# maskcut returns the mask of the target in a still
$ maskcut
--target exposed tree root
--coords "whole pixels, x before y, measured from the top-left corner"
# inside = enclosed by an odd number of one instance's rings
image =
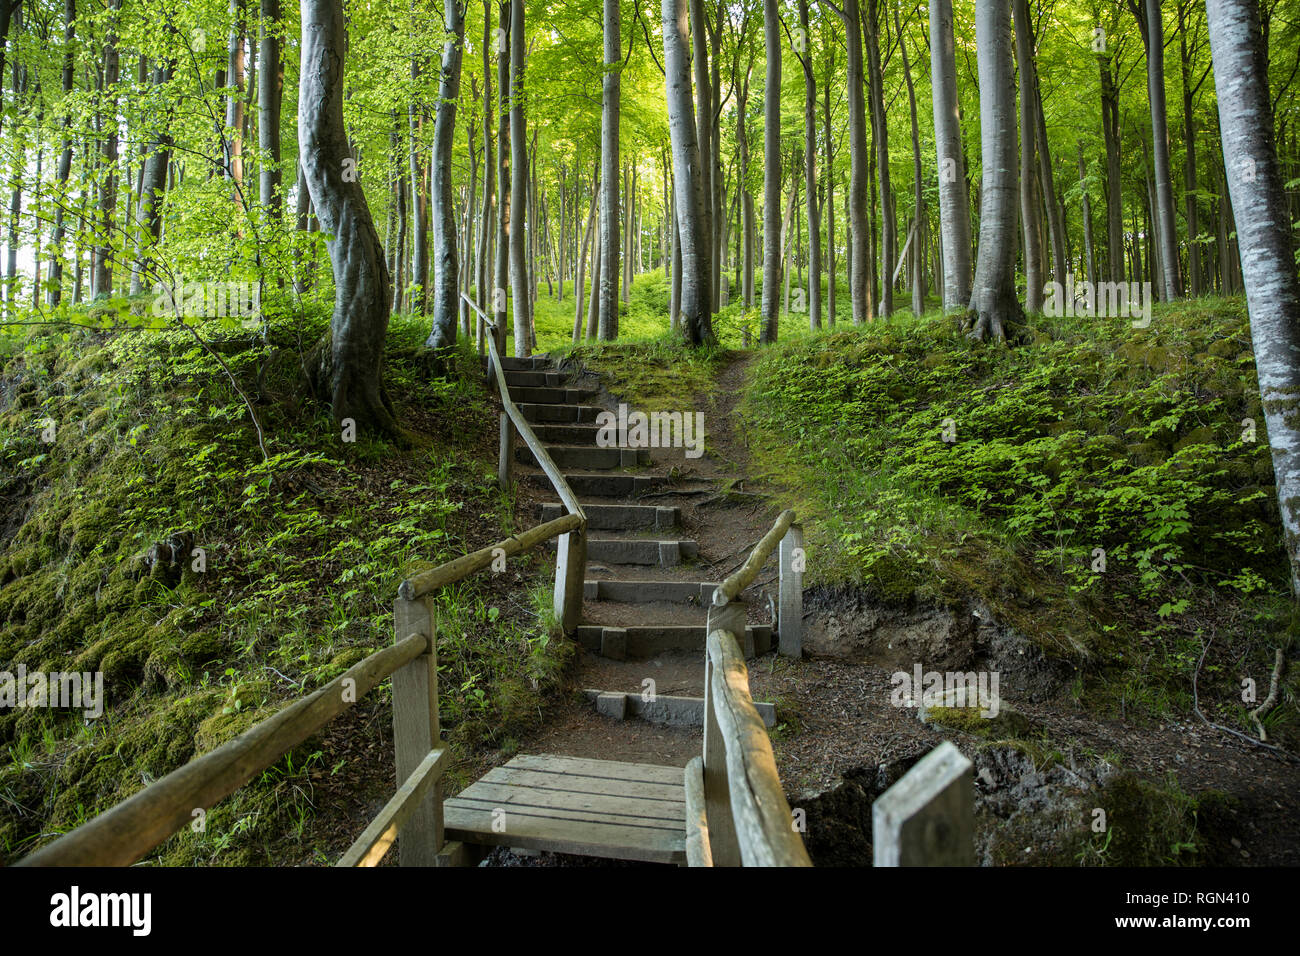
[[[961,316],[961,330],[970,341],[993,342],[1001,344],[1016,345],[1026,344],[1031,338],[1027,328],[1023,323],[1023,314],[1017,309],[1014,314],[1000,311],[983,311],[969,310]]]
[[[1276,705],[1280,680],[1285,667],[1285,658],[1283,650],[1279,647],[1275,651],[1275,662],[1271,677],[1269,693],[1264,701],[1249,715],[1257,728],[1260,741],[1267,741],[1267,735],[1262,720],[1272,709]]]

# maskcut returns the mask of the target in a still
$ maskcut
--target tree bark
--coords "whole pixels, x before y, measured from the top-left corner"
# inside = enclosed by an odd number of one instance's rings
[[[460,0],[444,0],[444,28],[446,35],[442,57],[433,146],[434,162],[431,189],[433,200],[433,249],[434,267],[432,328],[425,345],[434,350],[448,349],[455,344],[460,306],[459,255],[452,182],[452,160],[457,102],[459,98],[464,34],[464,3]]]
[[[764,202],[763,217],[764,239],[763,286],[761,302],[760,344],[770,344],[777,340],[779,319],[781,270],[781,183],[780,122],[781,58],[782,42],[778,0],[763,0],[766,65],[766,79],[764,91]]]
[[[1207,17],[1229,189],[1238,225],[1238,239],[1262,402],[1276,480],[1276,489],[1291,569],[1293,598],[1300,599],[1300,362],[1300,290],[1282,171],[1277,154],[1264,42],[1256,3],[1245,0],[1207,0]]]
[[[1036,119],[1031,80],[1035,69],[1033,57],[1032,32],[1026,0],[1013,0],[1016,57],[1020,82],[1020,199],[1023,260],[1027,286],[1025,307],[1032,312],[1041,312],[1044,301],[1044,281],[1039,198],[1035,183]]]
[[[619,223],[619,131],[620,111],[621,25],[618,0],[603,0],[603,60],[601,150],[602,154],[600,223],[601,283],[598,332],[602,341],[614,341],[618,334]]]
[[[54,228],[51,242],[52,256],[47,302],[50,308],[56,308],[61,302],[64,265],[66,226],[65,221],[66,187],[70,177],[73,151],[73,141],[71,135],[72,114],[68,112],[64,116],[62,149],[56,172],[59,201],[56,206]],[[66,98],[72,93],[75,83],[75,72],[76,0],[65,0],[65,23],[62,69],[62,92]],[[3,71],[2,48],[0,50],[0,75]],[[4,0],[0,0],[0,6],[4,6]]]
[[[510,251],[510,280],[516,356],[531,355],[531,293],[528,287],[528,267],[526,247],[526,223],[528,196],[528,155],[523,104],[525,49],[523,0],[511,0],[510,55],[511,67],[510,110],[510,139],[512,164]]]
[[[904,68],[904,74],[908,93],[912,142],[914,186],[914,200],[912,248],[912,270],[911,281],[913,314],[920,316],[924,311],[925,255],[923,238],[925,218],[921,156],[917,115],[916,98],[910,63],[897,8],[894,7],[894,21]]]
[[[320,345],[313,375],[318,392],[328,396],[336,423],[350,417],[359,425],[390,434],[400,434],[391,403],[382,384],[383,352],[389,316],[389,277],[383,253],[360,183],[344,175],[344,160],[351,156],[343,119],[344,55],[347,33],[341,0],[301,0],[302,28],[298,118],[300,163],[321,226],[332,238],[327,241],[335,282],[335,300],[329,337]]]
[[[817,158],[817,86],[812,67],[808,0],[799,0],[800,24],[805,40],[800,58],[804,76],[805,94],[804,112],[805,140],[804,152],[805,190],[807,201],[807,222],[809,233],[809,267],[808,300],[810,330],[818,330],[822,324],[821,287],[822,259],[820,211],[816,202],[818,165]]]
[[[943,253],[943,289],[944,309],[952,311],[966,308],[970,300],[971,284],[971,236],[970,209],[956,79],[952,0],[930,0],[931,42],[931,61],[934,93],[933,100],[939,182],[941,241]]]
[[[666,89],[674,168],[676,214],[680,233],[681,266],[673,268],[682,281],[677,314],[682,332],[691,344],[698,345],[714,340],[710,316],[710,262],[707,250],[711,240],[705,229],[704,212],[707,200],[704,193],[705,181],[695,113],[692,99],[686,34],[686,12],[681,0],[662,0],[661,11],[664,42]],[[698,22],[692,28],[702,30],[702,23]]]
[[[880,18],[876,0],[868,0],[865,27],[867,39],[868,69],[873,134],[882,213],[881,220],[880,249],[881,287],[880,314],[887,317],[893,313],[893,275],[895,266],[896,224],[890,169],[887,119],[885,110],[879,36]]]
[[[281,138],[280,134],[284,71],[280,48],[280,0],[261,0],[260,9],[259,79],[258,100],[260,112],[258,125],[259,147],[263,154],[259,170],[259,200],[269,219],[278,224],[282,208]]]
[[[1015,262],[1018,188],[1016,160],[1016,98],[1012,75],[1011,17],[1006,0],[976,0],[977,63],[979,72],[983,174],[979,241],[972,295],[965,323],[971,339],[1002,341],[1015,337],[1015,327],[1023,316],[1015,285]]]
[[[1154,180],[1158,246],[1164,302],[1182,297],[1170,165],[1164,68],[1164,31],[1160,0],[1144,0],[1147,49],[1148,94],[1152,120]]]

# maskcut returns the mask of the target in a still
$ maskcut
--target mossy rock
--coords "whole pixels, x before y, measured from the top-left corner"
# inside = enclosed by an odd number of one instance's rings
[[[1207,351],[1211,355],[1227,359],[1232,358],[1238,354],[1239,349],[1236,343],[1230,340],[1222,339],[1214,342],[1210,344]]]
[[[1215,431],[1211,426],[1201,426],[1192,430],[1174,444],[1174,450],[1178,451],[1194,445],[1217,445]]]
[[[1126,452],[1130,460],[1136,464],[1143,466],[1160,464],[1168,458],[1167,451],[1155,442],[1147,441],[1126,445]]]
[[[924,723],[935,725],[988,740],[1012,740],[1030,737],[1036,733],[1036,727],[1030,719],[1009,707],[1004,701],[998,701],[996,715],[986,716],[978,706],[968,707],[938,706],[918,708],[918,718]]]

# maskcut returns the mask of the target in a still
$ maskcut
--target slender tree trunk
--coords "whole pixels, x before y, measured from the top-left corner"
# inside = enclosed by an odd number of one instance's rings
[[[459,256],[452,181],[452,160],[457,102],[459,98],[464,34],[464,3],[460,0],[445,0],[444,43],[435,124],[433,150],[434,161],[431,190],[433,201],[433,314],[432,327],[425,345],[434,350],[443,350],[454,346],[460,309]]]
[[[686,18],[681,0],[662,0],[661,10],[664,46],[667,101],[674,167],[676,213],[680,232],[681,265],[673,267],[682,282],[677,313],[681,330],[691,344],[697,345],[714,340],[710,316],[710,263],[708,253],[710,238],[705,228],[706,180],[701,162],[701,151],[691,88],[687,39],[684,33]],[[692,25],[696,31],[704,29],[702,19]]]
[[[712,143],[712,114],[713,94],[709,66],[707,23],[703,0],[689,0],[689,9],[691,54],[688,58],[688,68],[693,65],[698,108],[693,109],[698,147],[703,205],[699,211],[703,233],[708,241],[697,252],[702,258],[702,267],[709,276],[713,277],[714,231],[713,185],[714,163]],[[705,286],[706,291],[710,298],[705,307],[712,311],[712,290]],[[682,223],[688,229],[692,224]]]
[[[510,279],[516,356],[531,355],[531,328],[530,324],[531,294],[528,285],[528,265],[526,255],[526,211],[528,199],[528,162],[525,120],[522,101],[525,57],[524,14],[523,0],[511,0],[510,56],[511,62],[510,113],[510,132],[512,179],[511,194],[512,200],[510,243]]]
[[[584,273],[592,238],[599,198],[599,173],[600,165],[598,160],[592,182],[592,192],[586,226],[583,236],[580,255],[577,261],[577,270],[575,284],[575,318],[573,330],[573,342],[576,346],[581,341],[583,310],[585,300],[585,277]]]
[[[1300,599],[1300,362],[1300,290],[1282,170],[1277,153],[1265,47],[1256,3],[1245,0],[1206,0],[1208,27],[1222,131],[1223,152],[1233,207],[1237,217],[1242,267],[1264,415],[1276,479],[1276,489],[1291,569],[1293,598]]]
[[[845,0],[843,9],[846,31],[847,69],[847,101],[849,117],[850,183],[847,193],[849,236],[849,255],[847,263],[854,323],[860,325],[872,318],[872,309],[868,287],[868,265],[870,234],[868,207],[869,176],[868,167],[867,119],[864,92],[864,60],[859,0]]]
[[[781,270],[781,192],[780,107],[782,35],[778,0],[763,0],[766,65],[766,79],[764,91],[764,254],[761,311],[760,344],[774,343],[777,339],[779,318]]]
[[[1186,15],[1186,8],[1180,3],[1178,8],[1180,43],[1180,56],[1184,129],[1183,136],[1185,153],[1184,174],[1184,195],[1188,242],[1187,292],[1192,297],[1199,297],[1202,293],[1202,276],[1199,213],[1196,130],[1194,107],[1195,90],[1192,81],[1191,54],[1188,41],[1189,24]]]
[[[604,341],[614,341],[618,334],[619,218],[619,139],[621,48],[621,24],[618,0],[603,0],[603,51],[604,73],[602,84],[602,192],[600,218],[601,283],[599,319],[599,338]]]
[[[47,301],[50,308],[56,308],[61,302],[64,265],[66,229],[65,221],[66,189],[71,173],[73,146],[71,131],[72,115],[69,111],[64,117],[62,149],[56,172],[57,181],[55,219],[51,243],[52,253]],[[62,90],[65,97],[71,96],[75,83],[75,73],[76,0],[65,0],[65,23],[62,71]],[[0,57],[0,73],[3,73],[3,63]]]
[[[915,315],[921,315],[924,311],[925,258],[922,233],[925,220],[922,167],[915,92],[910,63],[897,8],[894,7],[894,22],[904,66],[904,75],[908,92],[912,140],[914,187],[914,225],[911,286],[912,290],[912,310]]]
[[[104,124],[103,149],[103,162],[105,173],[100,189],[99,204],[101,242],[97,250],[92,285],[96,295],[112,295],[112,237],[114,233],[117,192],[118,135],[116,89],[119,79],[119,60],[117,22],[121,7],[121,0],[108,0],[109,15],[103,56],[104,68],[103,90],[107,105],[107,117]]]
[[[173,140],[170,132],[171,109],[156,119],[157,127],[153,135],[153,146],[144,163],[140,200],[136,207],[135,224],[135,241],[130,289],[132,295],[140,295],[145,287],[145,278],[151,267],[149,252],[158,242],[162,225],[162,203],[165,190]],[[160,64],[153,71],[153,85],[159,89],[171,79],[172,64]]]
[[[1087,173],[1082,150],[1082,140],[1078,145],[1078,165],[1080,185],[1084,238],[1084,249],[1088,279],[1091,288],[1096,289],[1097,278],[1090,197],[1087,181]]]
[[[971,339],[1002,341],[1014,337],[1014,328],[1023,316],[1015,288],[1016,206],[1019,191],[1016,162],[1016,99],[1012,73],[1011,16],[1005,0],[976,0],[977,63],[979,73],[983,172],[979,243],[972,294],[966,321]]]
[[[335,301],[329,336],[321,345],[313,375],[317,391],[329,397],[336,422],[352,418],[359,425],[391,434],[399,432],[393,408],[382,385],[383,352],[389,316],[389,277],[383,253],[360,183],[344,175],[344,160],[351,156],[343,118],[344,63],[347,38],[342,0],[301,0],[302,26],[299,105],[298,109],[299,155],[306,183],[323,228],[332,238],[327,242],[335,279]]]
[[[956,79],[952,0],[930,0],[931,42],[931,62],[934,92],[933,100],[940,202],[941,242],[943,253],[943,289],[944,309],[951,311],[966,308],[970,300],[971,286],[971,240],[970,209]]]
[[[1031,78],[1035,69],[1033,58],[1032,33],[1026,0],[1013,0],[1016,57],[1020,81],[1020,154],[1019,180],[1023,259],[1026,281],[1026,308],[1032,312],[1041,312],[1044,300],[1044,278],[1042,248],[1040,242],[1041,229],[1038,193],[1035,182],[1036,120]]]
[[[873,134],[882,213],[881,220],[880,249],[881,288],[880,311],[884,317],[893,313],[893,275],[895,267],[896,223],[890,172],[887,119],[885,109],[879,38],[881,20],[877,6],[877,0],[868,0],[865,27],[867,42],[868,70]]]
[[[497,154],[499,194],[494,271],[493,310],[497,332],[497,344],[500,354],[505,355],[508,316],[507,291],[510,285],[509,274],[510,239],[512,224],[511,219],[514,206],[511,161],[510,101],[511,97],[510,60],[510,35],[512,19],[512,0],[501,0],[498,4],[497,84],[498,96],[498,121]]]
[[[804,110],[805,144],[804,151],[805,191],[807,198],[807,222],[809,233],[809,278],[808,289],[809,325],[811,330],[818,330],[822,325],[821,308],[821,235],[820,212],[814,198],[817,192],[817,88],[813,70],[811,46],[807,41],[810,35],[808,0],[799,0],[800,25],[803,32],[803,52],[799,54],[804,76],[805,96]]]
[[[427,175],[424,159],[425,151],[421,141],[426,117],[424,107],[418,103],[418,92],[409,107],[410,129],[410,160],[412,197],[410,214],[412,238],[412,262],[407,289],[412,298],[411,311],[420,315],[427,314],[429,265],[428,256],[428,237],[429,219]],[[420,53],[412,54],[411,77],[413,87],[417,86],[421,75]]]
[[[479,308],[486,312],[489,306],[488,283],[491,222],[491,211],[496,189],[495,175],[496,171],[492,142],[492,60],[491,0],[483,0],[483,38],[482,47],[484,91],[483,100],[484,184],[476,260],[475,301]]]
[[[1101,82],[1102,119],[1107,165],[1106,187],[1109,278],[1111,282],[1124,281],[1123,251],[1123,228],[1118,75],[1118,68],[1108,46],[1098,56]]]
[[[259,84],[258,95],[260,113],[258,127],[259,141],[262,157],[259,173],[259,199],[270,220],[278,224],[281,215],[282,201],[281,142],[280,135],[284,69],[280,53],[280,0],[260,0]]]
[[[1171,301],[1182,296],[1174,212],[1174,202],[1171,179],[1164,72],[1164,31],[1160,0],[1144,0],[1147,47],[1148,94],[1152,119],[1154,178],[1158,247],[1164,301]]]

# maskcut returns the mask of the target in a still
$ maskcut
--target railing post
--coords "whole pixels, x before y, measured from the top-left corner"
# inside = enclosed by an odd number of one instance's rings
[[[397,786],[401,786],[433,749],[440,745],[436,647],[436,633],[429,598],[408,601],[399,597],[393,602],[396,641],[416,632],[428,638],[429,647],[426,652],[394,672],[392,677],[394,742]],[[402,866],[438,866],[444,847],[442,785],[440,781],[435,783],[399,832],[400,862]]]
[[[498,480],[500,488],[505,492],[511,489],[514,461],[514,425],[507,413],[503,411],[499,416],[500,429],[498,471]]]
[[[975,866],[973,834],[974,798],[972,764],[951,742],[945,741],[924,757],[872,805],[874,866]]]
[[[556,573],[553,601],[554,615],[565,633],[570,633],[579,623],[583,604],[587,546],[586,539],[586,522],[576,530],[562,535],[558,538]]]
[[[706,637],[704,695],[705,702],[703,764],[705,806],[714,866],[740,866],[742,861],[733,819],[727,768],[726,743],[716,717],[715,691],[713,684],[714,665]],[[721,607],[710,606],[706,635],[718,630],[743,635],[746,627],[747,610],[745,602],[733,601]]]
[[[792,523],[779,545],[779,592],[778,619],[779,653],[783,656],[800,658],[802,654],[802,581],[805,558],[802,527]]]

